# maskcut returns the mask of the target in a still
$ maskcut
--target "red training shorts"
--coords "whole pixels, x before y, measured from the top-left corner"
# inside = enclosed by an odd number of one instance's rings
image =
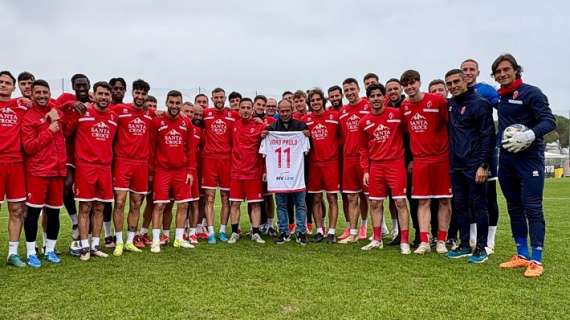
[[[323,192],[330,193],[338,193],[340,189],[339,176],[339,169],[338,164],[335,160],[334,162],[318,164],[310,163],[309,168],[309,175],[308,180],[307,189],[309,193],[319,193]]]
[[[154,203],[169,203],[172,197],[176,203],[188,202],[192,200],[191,191],[191,186],[186,183],[187,173],[187,168],[173,169],[156,168],[153,183]]]
[[[81,163],[76,165],[75,180],[75,200],[82,202],[96,201],[105,202],[113,202],[113,196],[112,171],[110,167],[85,164]]]
[[[370,166],[369,175],[369,200],[383,200],[390,194],[392,199],[406,198],[407,173],[404,160],[390,160],[386,161],[372,161]]]
[[[31,207],[40,208],[46,207],[54,209],[59,209],[63,207],[63,199],[64,177],[40,177],[28,175],[26,179],[28,195],[26,205]]]
[[[342,193],[358,193],[362,192],[367,193],[367,188],[363,186],[363,172],[358,158],[353,159],[349,158],[345,158],[343,161],[343,167],[342,180],[343,186]]]
[[[255,202],[259,202],[263,201],[262,184],[262,180],[245,180],[231,179],[231,185],[229,199],[231,201],[245,201],[250,203]]]
[[[220,190],[229,191],[231,182],[231,159],[209,158],[208,159],[204,159],[202,167],[202,176],[201,187],[204,189],[215,189],[219,186]]]
[[[195,201],[199,200],[201,195],[200,193],[199,178],[196,172],[193,175],[193,181],[191,187],[191,201]]]
[[[446,153],[444,156],[438,158],[418,159],[414,159],[412,167],[412,198],[417,199],[444,198],[451,198],[452,196],[451,180],[449,172],[449,160]]]
[[[130,191],[139,194],[148,194],[148,163],[144,162],[140,163],[130,161],[122,159],[116,159],[114,165],[113,174],[114,190],[121,191]]]
[[[26,188],[25,183],[26,183],[23,164],[22,162],[17,162],[15,163],[11,162],[9,163],[0,163],[0,203],[2,203],[6,200],[9,202],[20,202],[26,200]]]

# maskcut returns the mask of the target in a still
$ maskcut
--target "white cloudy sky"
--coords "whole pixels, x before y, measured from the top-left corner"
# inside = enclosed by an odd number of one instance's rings
[[[569,13],[570,3],[566,1],[492,1],[428,0],[391,1],[206,1],[107,1],[64,1],[0,0],[2,47],[0,55],[0,69],[8,69],[15,73],[26,70],[33,72],[37,77],[50,80],[54,93],[60,93],[62,77],[68,90],[70,76],[77,72],[85,73],[94,81],[123,75],[129,83],[140,76],[151,83],[151,92],[161,98],[169,88],[182,90],[186,96],[193,98],[199,87],[209,89],[220,86],[228,91],[237,90],[249,95],[259,92],[272,96],[279,95],[283,90],[305,89],[316,86],[326,88],[350,76],[361,79],[364,74],[371,71],[380,75],[382,81],[398,76],[407,68],[420,70],[426,86],[430,79],[441,78],[446,71],[457,66],[465,58],[472,57],[480,62],[482,73],[480,80],[495,84],[489,76],[491,63],[496,56],[505,52],[513,53],[525,69],[524,80],[541,88],[547,94],[556,113],[567,115],[570,105],[566,98],[569,87],[564,77],[570,72]]]

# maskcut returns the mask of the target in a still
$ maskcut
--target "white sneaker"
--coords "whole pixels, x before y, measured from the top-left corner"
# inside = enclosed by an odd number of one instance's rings
[[[348,244],[358,242],[358,234],[354,235],[351,235],[346,238],[337,242],[340,244]]]
[[[405,255],[409,255],[411,252],[410,245],[407,243],[402,243],[400,244],[401,254]]]
[[[361,248],[361,250],[368,251],[374,249],[379,249],[383,248],[383,242],[381,241],[376,240],[372,240],[369,244]]]
[[[150,249],[150,252],[155,253],[160,253],[161,249],[160,247],[160,243],[158,242],[153,242]]]
[[[448,253],[448,250],[446,246],[445,241],[437,241],[436,246],[436,252],[439,254],[443,254]]]
[[[107,254],[102,251],[100,251],[98,247],[90,250],[92,251],[89,253],[93,256],[99,257],[102,258],[107,258],[108,256],[108,254]]]
[[[494,248],[492,247],[487,247],[489,246],[485,247],[485,250],[488,256],[494,253]]]
[[[231,236],[230,237],[227,242],[229,244],[235,244],[239,239],[239,235],[236,233],[232,232]]]
[[[190,244],[188,241],[184,240],[175,240],[173,244],[173,247],[177,248],[192,249],[194,248],[194,245]]]
[[[421,242],[417,249],[413,252],[416,254],[424,254],[429,253],[431,252],[431,248],[429,243],[425,242]]]
[[[259,234],[253,234],[251,238],[251,240],[257,242],[255,243],[263,244],[265,243],[265,239],[264,241]]]

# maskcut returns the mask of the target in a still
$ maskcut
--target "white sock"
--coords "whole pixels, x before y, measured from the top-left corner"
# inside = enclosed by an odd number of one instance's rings
[[[471,242],[475,242],[477,238],[477,227],[476,223],[471,223],[470,226],[470,240]]]
[[[77,214],[73,214],[69,216],[71,217],[70,218],[72,222],[72,225],[77,225],[78,223],[78,218]]]
[[[361,226],[367,227],[367,219],[362,219],[361,224]]]
[[[183,239],[184,229],[185,228],[176,228],[175,231],[175,240],[181,240]]]
[[[488,229],[488,235],[487,246],[493,248],[494,248],[495,244],[495,240],[497,228],[497,226],[489,226]]]
[[[207,221],[206,218],[203,218],[202,222],[201,223],[202,226],[206,226],[207,225]]]
[[[45,253],[52,252],[55,250],[56,242],[58,240],[46,239],[46,246]]]
[[[329,234],[333,234],[333,236],[336,232],[335,228],[329,228],[328,233]]]
[[[358,229],[352,229],[351,227],[350,231],[350,235],[357,235],[358,233]]]
[[[197,234],[196,233],[197,229],[195,228],[190,228],[190,234],[189,232],[190,236]]]
[[[8,256],[13,255],[17,255],[18,253],[18,248],[19,242],[17,241],[9,241]]]
[[[116,230],[115,234],[116,242],[117,244],[121,244],[125,243],[123,241],[122,230],[121,232],[117,232]]]
[[[208,233],[209,235],[214,234],[214,228],[213,226],[209,226],[207,227]]]
[[[134,240],[135,234],[135,232],[133,231],[128,231],[127,238],[127,244],[132,244]]]
[[[26,242],[27,257],[28,257],[32,255],[36,255],[36,249],[35,251],[36,245],[35,241],[32,242]]]
[[[91,248],[92,250],[96,250],[96,249],[99,245],[100,239],[99,237],[93,237],[91,243]]]
[[[321,227],[319,228],[317,228],[317,233],[320,233],[322,236],[324,233],[323,228]]]
[[[273,220],[275,219],[269,218],[267,220],[267,225],[272,226],[273,226]]]
[[[86,240],[80,240],[81,244],[81,247],[84,248],[89,248],[89,240],[85,239]]]
[[[103,225],[105,237],[106,238],[112,235],[111,230],[111,223],[110,221],[108,222],[104,222]]]
[[[148,228],[146,228],[142,227],[140,230],[140,234],[143,235],[147,234],[148,232]]]
[[[220,227],[219,232],[221,233],[225,233],[226,229],[226,225],[220,225]]]
[[[169,237],[169,234],[170,230],[168,229],[163,229],[162,232],[164,236]]]
[[[159,229],[152,229],[152,236],[153,234],[152,242],[154,243],[158,243],[160,242],[160,238],[161,230]]]
[[[398,219],[392,219],[392,223],[393,229],[398,229]]]

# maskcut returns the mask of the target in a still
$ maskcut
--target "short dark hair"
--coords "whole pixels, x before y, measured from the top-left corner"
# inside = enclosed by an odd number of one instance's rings
[[[152,96],[153,95],[148,95],[145,101],[151,101],[155,103],[157,103],[157,101],[156,97]]]
[[[231,100],[237,98],[242,99],[242,95],[238,92],[234,91],[230,93],[228,97],[228,100]]]
[[[307,98],[307,94],[302,90],[298,90],[296,91],[295,92],[293,97],[294,99],[297,98],[301,98],[301,97],[306,99]]]
[[[286,92],[285,90],[282,94],[282,98],[283,97],[287,95],[293,95],[293,93],[292,92],[287,90]]]
[[[211,91],[212,95],[216,93],[223,92],[225,95],[225,90],[219,87],[216,88]]]
[[[462,79],[464,76],[464,74],[462,70],[460,69],[451,69],[445,74],[444,79],[445,79],[450,76],[457,74],[461,75]],[[435,80],[431,82],[430,81],[430,85],[435,81],[437,81]]]
[[[126,89],[126,82],[123,77],[119,77],[117,78],[112,78],[109,80],[109,84],[112,86],[113,86],[118,82],[120,82]]]
[[[167,94],[166,99],[167,101],[169,97],[180,97],[182,100],[182,93],[180,91],[176,90],[170,90]]]
[[[96,92],[99,87],[105,88],[106,89],[110,91],[112,91],[112,87],[111,86],[108,82],[104,81],[97,81],[93,86],[93,92]]]
[[[85,79],[87,79],[88,83],[90,82],[88,77],[86,75],[78,73],[79,74],[75,74],[71,77],[71,81],[72,85],[74,84],[76,80],[84,78]]]
[[[9,71],[3,70],[5,71],[0,71],[0,76],[5,75],[7,75],[10,79],[11,77],[11,79],[14,85],[16,82],[16,80],[14,76]]]
[[[503,61],[508,61],[512,66],[515,71],[516,76],[517,80],[521,78],[521,73],[523,72],[523,68],[517,62],[513,55],[507,53],[499,56],[495,59],[492,65],[491,70],[492,68],[492,74],[490,75],[494,76],[499,64]]]
[[[400,86],[401,84],[400,80],[395,78],[393,78],[389,79],[386,83],[386,87],[388,84],[388,83],[393,82],[395,82],[399,84]]]
[[[17,80],[19,82],[23,81],[28,80],[34,81],[35,79],[34,75],[32,73],[25,71],[23,72],[22,72],[18,75]]]
[[[369,80],[367,79],[374,78],[378,83],[379,79],[379,78],[377,74],[373,73],[368,73],[364,76],[363,81]]]
[[[252,99],[251,99],[247,97],[243,97],[242,99],[241,97],[240,104],[241,106],[241,103],[245,102],[249,102],[253,104],[253,103]]]
[[[340,86],[336,85],[329,87],[327,91],[328,93],[329,94],[334,91],[338,90],[342,95],[342,88]]]
[[[200,93],[196,95],[194,101],[195,99],[195,103],[196,101],[199,97],[205,97],[207,101],[209,101],[207,95],[202,93]]]
[[[267,102],[267,97],[263,95],[256,95],[254,99],[253,100],[254,102],[258,100],[263,100],[266,104]]]
[[[356,79],[354,78],[346,78],[342,83],[343,86],[347,84],[356,84],[358,87],[358,83]]]
[[[371,97],[370,96],[374,90],[380,90],[383,96],[386,92],[384,85],[378,83],[376,84],[372,84],[367,88],[366,93],[367,97]]]
[[[50,88],[49,83],[47,81],[40,79],[36,80],[34,80],[31,85],[32,89],[36,86],[40,86],[47,87],[49,90]],[[1,76],[1,71],[0,74]]]
[[[136,79],[138,80],[133,81],[132,88],[133,92],[135,90],[141,90],[144,92],[148,93],[150,90],[150,85],[145,81],[141,79]]]
[[[409,83],[412,83],[416,81],[421,81],[421,78],[419,72],[415,70],[407,70],[401,75],[400,79],[400,83],[405,86],[406,85]]]
[[[445,88],[446,84],[445,81],[441,79],[434,79],[436,80],[432,80],[428,85],[428,91],[432,86],[440,84],[444,86]],[[447,73],[446,76],[447,78]]]
[[[310,100],[311,96],[315,95],[315,94],[320,96],[320,97],[323,102],[323,106],[325,105],[327,100],[326,99],[323,91],[319,88],[315,88],[311,90],[310,90],[308,94],[308,99]],[[310,106],[310,102],[309,103],[309,108]]]

